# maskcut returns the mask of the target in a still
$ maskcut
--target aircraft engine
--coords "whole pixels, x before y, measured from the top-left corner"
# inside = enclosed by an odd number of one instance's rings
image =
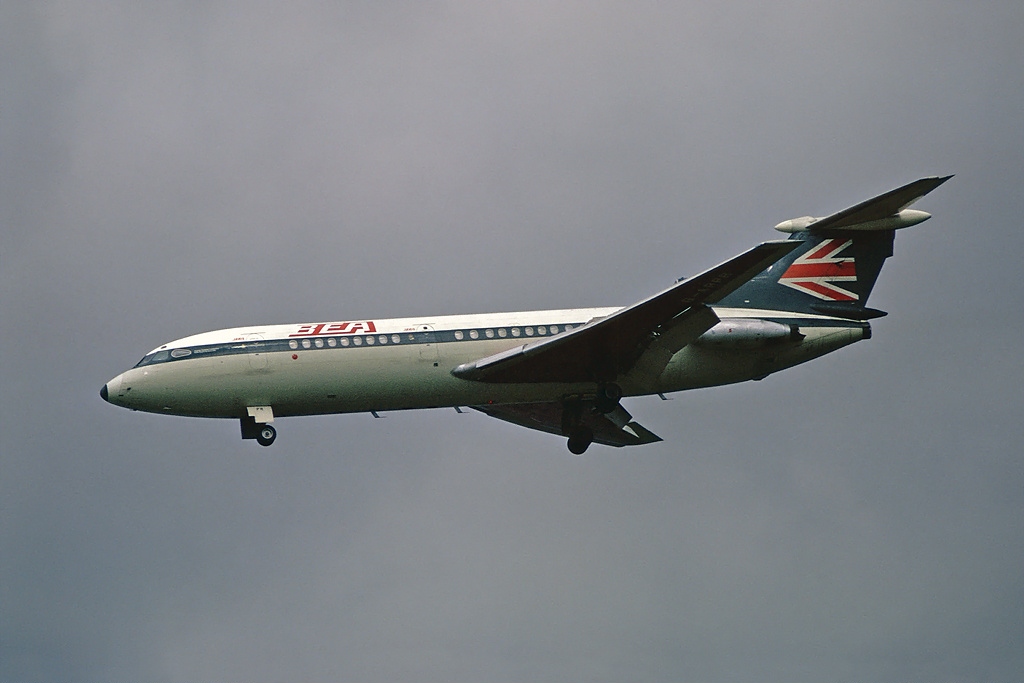
[[[702,346],[735,349],[757,348],[779,343],[789,340],[798,340],[802,338],[798,326],[757,319],[727,319],[722,320],[699,337],[694,343]]]

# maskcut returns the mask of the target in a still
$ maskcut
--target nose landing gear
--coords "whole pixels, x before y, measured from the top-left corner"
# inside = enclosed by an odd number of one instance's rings
[[[266,447],[271,445],[275,440],[277,435],[276,430],[272,425],[262,425],[256,437],[256,441],[262,446]]]
[[[240,418],[241,434],[243,440],[255,439],[261,446],[269,446],[275,441],[277,434],[276,430],[270,423],[273,419],[273,412],[269,406],[247,407],[247,416]]]

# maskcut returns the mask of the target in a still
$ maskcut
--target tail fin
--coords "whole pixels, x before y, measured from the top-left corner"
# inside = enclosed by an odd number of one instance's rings
[[[803,241],[802,245],[717,303],[722,307],[759,308],[823,314],[864,321],[885,315],[883,311],[867,308],[866,303],[886,259],[892,255],[895,230],[922,222],[931,216],[927,213],[906,208],[951,177],[924,178],[824,218],[805,217],[780,223],[776,228],[793,234],[789,239]]]
[[[793,234],[790,239],[802,241],[803,245],[749,281],[716,305],[727,307],[770,309],[830,315],[852,319],[863,320],[879,317],[885,313],[865,306],[885,259],[892,255],[894,230],[853,234],[820,234],[804,231]]]

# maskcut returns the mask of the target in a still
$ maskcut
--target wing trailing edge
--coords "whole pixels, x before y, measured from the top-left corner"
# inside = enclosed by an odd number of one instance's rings
[[[662,441],[660,437],[632,420],[632,416],[620,405],[612,413],[602,414],[594,411],[590,403],[580,406],[579,423],[593,431],[593,442],[616,447],[640,445]],[[566,435],[565,424],[565,403],[560,402],[478,405],[470,407],[489,416],[524,427],[557,435]]]

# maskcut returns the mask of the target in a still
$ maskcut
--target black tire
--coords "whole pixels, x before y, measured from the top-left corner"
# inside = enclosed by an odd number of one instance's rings
[[[590,428],[581,425],[574,430],[569,437],[568,442],[568,450],[575,455],[581,455],[586,451],[593,441],[593,433]]]
[[[262,446],[269,446],[276,440],[276,431],[274,427],[270,425],[262,425],[256,437],[257,442]]]

